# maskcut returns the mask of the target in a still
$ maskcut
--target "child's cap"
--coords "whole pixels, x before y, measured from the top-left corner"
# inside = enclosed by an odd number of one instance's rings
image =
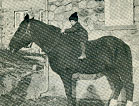
[[[69,17],[69,21],[74,20],[74,21],[78,21],[78,16],[76,11],[75,13],[74,13]]]

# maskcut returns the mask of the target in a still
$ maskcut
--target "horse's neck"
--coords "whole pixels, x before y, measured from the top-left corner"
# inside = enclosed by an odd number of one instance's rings
[[[33,25],[33,29],[35,29],[31,31],[33,31],[33,35],[35,44],[37,44],[41,49],[47,53],[49,51],[53,48],[54,48],[54,46],[58,44],[58,43],[60,28],[50,25],[48,25],[44,23],[37,21],[35,21]],[[42,30],[39,30],[40,29]]]
[[[72,35],[62,35],[60,32],[60,28],[50,25],[48,25],[44,23],[37,21],[35,21],[33,27],[31,28],[35,30],[33,30],[34,35],[31,36],[33,36],[35,40],[34,41],[41,49],[47,53],[51,51],[56,48],[60,48],[65,47],[62,49],[66,49],[68,52],[68,49],[72,49],[77,47],[78,45],[78,43],[73,39]]]

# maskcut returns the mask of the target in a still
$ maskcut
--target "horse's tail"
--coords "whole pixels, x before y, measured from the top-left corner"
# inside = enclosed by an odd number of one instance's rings
[[[125,52],[127,56],[127,61],[128,63],[131,67],[132,68],[132,55],[130,47],[126,44],[125,45]],[[132,71],[133,71],[134,70],[132,70]]]
[[[123,66],[121,65],[125,66],[125,67],[128,71],[133,72],[132,61],[132,55],[130,47],[124,42],[121,40],[119,40],[121,41],[116,44],[117,45],[114,52],[114,55],[117,61],[118,61],[122,64],[119,65]]]
[[[124,44],[125,54],[124,58],[123,56],[124,60],[123,58],[124,62],[125,60],[124,64],[123,64],[121,69],[123,70],[121,71],[122,70],[118,70],[122,72],[120,72],[120,77],[123,83],[123,85],[126,91],[126,99],[130,101],[134,100],[133,99],[134,84],[133,81],[133,70],[132,59],[132,55],[130,47],[126,44]]]

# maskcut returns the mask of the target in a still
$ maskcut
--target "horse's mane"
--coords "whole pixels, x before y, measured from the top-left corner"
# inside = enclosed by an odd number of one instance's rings
[[[39,25],[44,28],[51,30],[53,30],[53,33],[55,31],[60,33],[61,29],[60,28],[53,25],[50,25],[38,20],[34,19],[30,20],[34,23],[37,23],[35,24]]]
[[[54,40],[52,41],[55,42],[54,38],[55,40],[55,37],[58,41],[59,42],[64,42],[68,43],[69,42],[74,43],[70,41],[72,41],[72,37],[64,35],[65,34],[61,34],[61,29],[60,28],[53,25],[50,25],[38,20],[34,19],[31,20],[35,27],[36,25],[37,27],[38,32],[40,29],[41,33],[42,33],[42,32],[46,34],[41,34],[41,38],[42,36],[45,40],[46,36],[48,41],[48,39]]]

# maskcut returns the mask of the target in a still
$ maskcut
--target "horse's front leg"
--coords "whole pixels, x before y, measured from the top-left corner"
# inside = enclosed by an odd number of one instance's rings
[[[63,82],[65,90],[66,96],[67,96],[68,106],[76,106],[76,98],[74,97],[72,97],[72,84],[73,86],[72,79],[72,75],[70,74],[66,74],[68,73],[64,74],[60,76]]]

